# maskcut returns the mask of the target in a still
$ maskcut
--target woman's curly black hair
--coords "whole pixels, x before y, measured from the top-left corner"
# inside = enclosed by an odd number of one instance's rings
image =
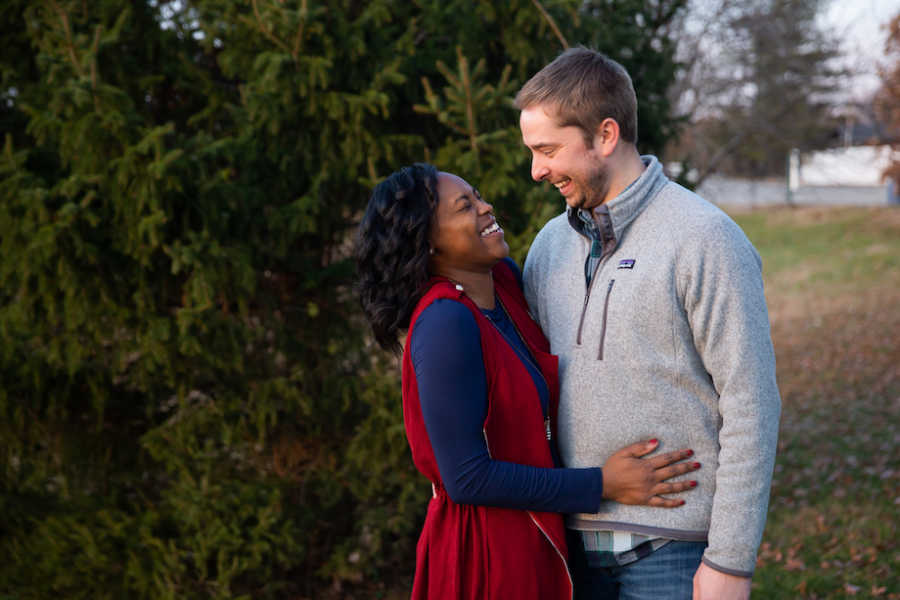
[[[363,310],[372,327],[376,341],[383,348],[397,353],[401,349],[397,334],[407,329],[412,312],[424,292],[429,276],[427,269],[429,254],[431,224],[438,200],[437,187],[438,170],[433,166],[425,163],[417,163],[397,171],[375,187],[357,233],[355,248],[358,276],[358,289]]]

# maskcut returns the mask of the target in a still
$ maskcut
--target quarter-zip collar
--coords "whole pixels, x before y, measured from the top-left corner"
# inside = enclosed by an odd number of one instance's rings
[[[606,241],[609,237],[615,240],[620,240],[624,232],[633,220],[646,206],[661,188],[669,181],[663,171],[661,164],[655,156],[645,155],[640,157],[645,166],[643,173],[622,192],[613,199],[594,208],[593,212],[594,220],[601,229],[600,233],[605,245]],[[584,223],[578,214],[578,210],[568,206],[567,211],[568,221],[575,231],[591,240]],[[612,229],[604,232],[604,224]],[[604,219],[602,215],[608,215],[608,219]]]
[[[595,227],[593,232],[577,210],[570,207],[568,211],[568,221],[574,230],[591,241],[598,236],[602,243],[602,252],[599,258],[595,260],[589,278],[586,273],[587,284],[576,336],[576,343],[579,347],[583,342],[583,333],[586,315],[597,274],[602,266],[615,251],[628,226],[668,181],[658,160],[652,156],[641,156],[645,166],[643,173],[622,192],[610,201],[597,206],[592,210]],[[602,322],[597,359],[603,361],[610,295],[616,280],[610,278],[603,303]]]

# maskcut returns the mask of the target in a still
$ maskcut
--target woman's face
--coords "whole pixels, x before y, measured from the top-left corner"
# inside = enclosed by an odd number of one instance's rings
[[[431,232],[431,244],[435,251],[431,258],[431,270],[435,273],[450,276],[457,270],[480,272],[490,269],[500,260],[508,256],[509,248],[504,239],[504,233],[494,218],[491,205],[481,199],[480,194],[463,179],[450,173],[440,172],[438,176],[438,200]]]

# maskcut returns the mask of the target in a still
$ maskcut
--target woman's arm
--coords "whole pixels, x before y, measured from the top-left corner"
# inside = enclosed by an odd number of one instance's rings
[[[498,506],[510,508],[559,512],[597,512],[602,497],[625,503],[671,507],[683,504],[681,500],[664,498],[659,495],[690,489],[690,482],[663,483],[668,478],[694,470],[694,464],[671,464],[690,455],[688,451],[672,452],[644,460],[639,458],[656,448],[657,442],[644,442],[624,448],[611,457],[604,466],[606,472],[599,468],[571,469],[542,468],[491,459],[484,439],[483,426],[487,411],[487,389],[478,327],[468,307],[451,300],[438,300],[423,311],[415,324],[410,345],[424,421],[445,488],[456,503]],[[607,483],[604,495],[604,475]]]
[[[486,446],[483,431],[487,410],[486,380],[478,326],[468,307],[451,300],[438,300],[423,311],[415,324],[410,345],[424,421],[443,481],[449,495],[455,502],[557,512],[595,512],[602,497],[603,478],[601,469],[549,469],[492,460]]]

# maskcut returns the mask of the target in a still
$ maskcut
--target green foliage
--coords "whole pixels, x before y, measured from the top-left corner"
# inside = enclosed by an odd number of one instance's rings
[[[98,2],[12,0],[0,9],[5,50],[0,58],[0,122],[5,133],[0,161],[0,537],[0,593],[17,598],[268,598],[380,593],[408,582],[416,536],[431,489],[411,465],[403,430],[396,363],[373,348],[354,296],[348,243],[372,185],[400,165],[424,159],[471,179],[495,205],[520,261],[536,228],[562,206],[555,193],[531,184],[510,98],[525,79],[559,52],[556,22],[569,42],[595,43],[632,68],[640,64],[644,149],[657,152],[670,131],[662,99],[673,67],[665,46],[644,41],[662,37],[666,21],[643,16],[641,2],[610,2],[589,11],[580,2],[328,2],[288,1]],[[616,56],[622,46],[634,50],[630,57]],[[613,13],[616,25],[601,25]]]

